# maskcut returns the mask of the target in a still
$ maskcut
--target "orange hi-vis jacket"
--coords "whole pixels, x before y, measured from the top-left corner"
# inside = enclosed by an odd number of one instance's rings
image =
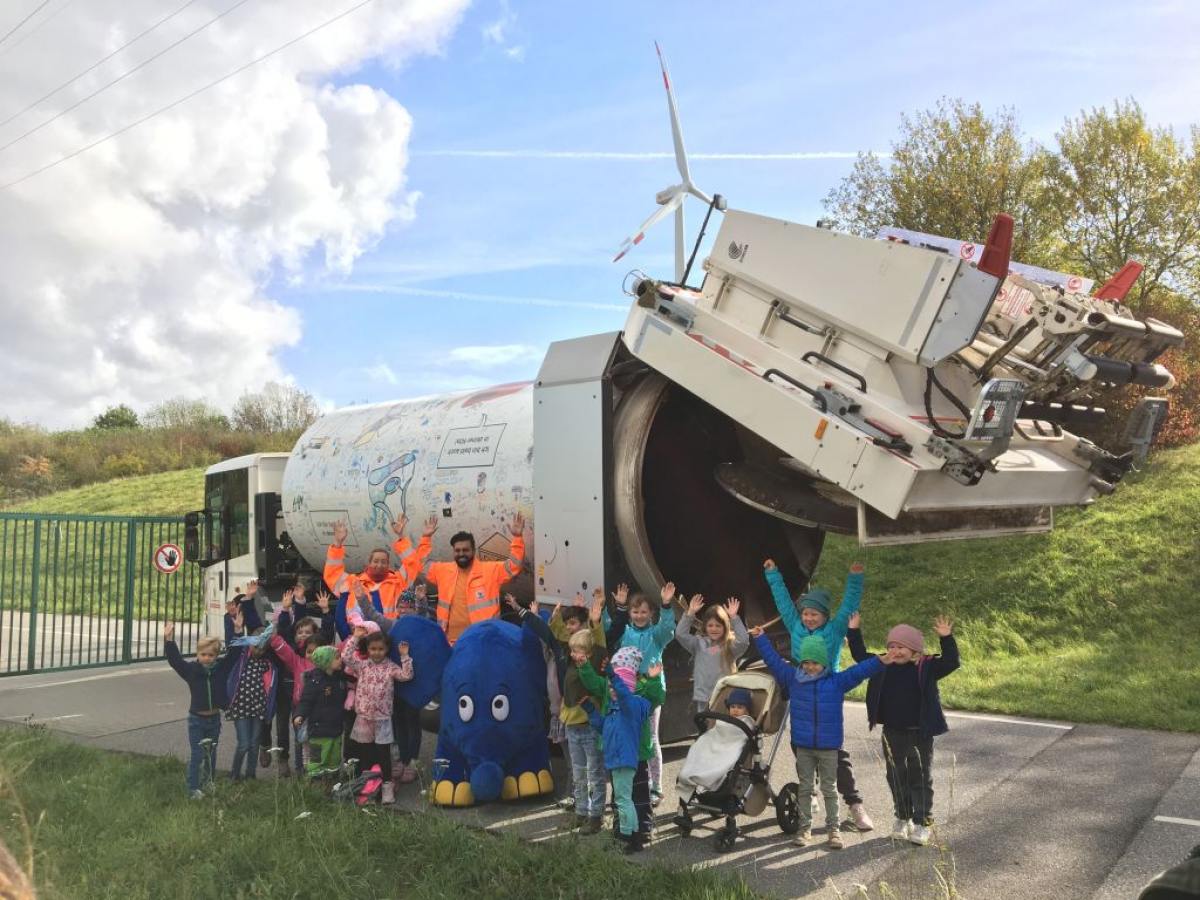
[[[410,539],[405,538],[398,539],[391,548],[401,561],[401,569],[390,571],[382,581],[375,582],[363,572],[356,575],[345,572],[345,548],[332,545],[328,548],[323,577],[330,590],[336,595],[349,593],[345,607],[347,612],[355,608],[354,588],[356,583],[361,583],[368,594],[378,591],[383,614],[390,617],[395,617],[401,595],[419,572],[430,551],[430,543],[426,537],[414,552]]]
[[[451,602],[455,595],[459,577],[467,578],[468,617],[470,624],[500,617],[500,588],[505,582],[519,574],[524,558],[525,548],[523,536],[513,537],[510,546],[509,559],[503,562],[475,560],[470,568],[464,572],[454,561],[430,563],[426,575],[428,581],[436,586],[438,599],[436,614],[438,623],[446,631],[450,622]],[[415,554],[423,559],[430,551],[429,539],[423,537]]]

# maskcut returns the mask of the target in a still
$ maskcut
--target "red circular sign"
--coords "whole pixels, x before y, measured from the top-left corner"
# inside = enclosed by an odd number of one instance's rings
[[[171,543],[164,543],[155,549],[153,556],[153,563],[156,569],[164,574],[171,574],[179,569],[184,559],[183,552],[178,545]]]
[[[975,253],[976,247],[973,243],[963,243],[960,247],[960,257],[964,259],[972,259]]]
[[[1078,276],[1070,276],[1067,281],[1066,288],[1072,292],[1078,292],[1082,286],[1082,279]]]

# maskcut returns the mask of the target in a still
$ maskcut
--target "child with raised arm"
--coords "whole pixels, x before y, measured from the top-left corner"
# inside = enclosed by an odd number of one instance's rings
[[[793,602],[781,573],[771,558],[764,561],[764,573],[780,616],[790,635],[793,661],[801,662],[795,655],[804,637],[819,636],[825,643],[832,672],[839,670],[841,648],[846,635],[850,616],[858,610],[861,603],[864,583],[864,566],[856,562],[851,566],[845,585],[842,600],[835,615],[830,617],[832,598],[827,590],[812,587]],[[866,810],[857,787],[849,754],[843,747],[838,749],[837,788],[847,806],[851,820],[859,832],[873,830],[873,823]]]
[[[196,643],[196,661],[186,662],[174,640],[174,624],[167,623],[163,630],[164,650],[168,663],[189,686],[190,700],[187,720],[190,755],[186,778],[187,791],[192,799],[203,799],[203,787],[211,784],[215,773],[217,746],[221,729],[221,710],[228,705],[227,678],[238,656],[228,654],[218,659],[221,641],[214,637],[203,637]]]
[[[263,721],[273,716],[278,688],[278,671],[271,656],[265,652],[272,630],[271,625],[254,636],[247,635],[243,611],[239,608],[234,615],[234,620],[227,632],[228,652],[236,658],[225,687],[230,700],[225,717],[233,723],[237,741],[231,769],[231,779],[237,781],[243,777],[243,765],[246,779],[256,778],[260,733]]]
[[[622,647],[613,654],[610,669],[611,673],[607,699],[602,713],[591,699],[584,704],[594,728],[601,733],[604,760],[611,777],[618,818],[616,834],[627,854],[643,850],[643,840],[638,827],[638,819],[633,800],[633,783],[638,763],[638,747],[642,733],[642,727],[650,715],[650,703],[632,693],[643,656],[635,647]],[[655,675],[660,674],[661,664],[651,668]]]
[[[654,610],[649,597],[639,592],[632,595],[628,602],[628,623],[619,637],[619,642],[610,642],[608,646],[619,648],[631,647],[639,650],[641,657],[640,675],[648,676],[651,666],[658,670],[654,677],[665,696],[666,686],[661,664],[664,649],[675,636],[675,615],[673,605],[676,589],[674,583],[669,582],[660,589],[659,621],[654,622]],[[651,802],[656,807],[661,800],[662,753],[659,738],[659,727],[661,704],[652,710],[649,721],[652,744],[652,754],[648,762]]]
[[[383,803],[393,803],[395,798],[392,776],[391,745],[393,741],[392,713],[394,696],[392,683],[413,679],[413,665],[407,642],[398,643],[400,663],[395,663],[388,657],[389,641],[375,622],[367,621],[361,625],[362,635],[358,639],[345,641],[341,658],[345,670],[358,678],[355,690],[355,719],[350,738],[364,769],[378,764],[383,780]],[[356,654],[356,648],[366,652],[365,660]]]
[[[719,679],[736,671],[737,661],[749,648],[749,636],[738,614],[741,602],[736,598],[729,598],[723,606],[715,604],[704,611],[704,597],[698,594],[691,598],[687,612],[680,620],[675,632],[675,638],[693,657],[693,713],[708,711],[712,691]],[[700,623],[700,634],[693,634],[692,630],[698,618]]]
[[[940,615],[933,624],[941,646],[941,655],[925,655],[923,634],[916,628],[906,624],[895,625],[887,634],[886,645],[891,663],[887,670],[872,677],[868,685],[866,700],[869,728],[882,725],[882,743],[888,782],[893,798],[895,817],[891,837],[924,846],[931,838],[933,795],[932,775],[933,738],[949,730],[940,703],[938,681],[959,667],[960,660],[950,618]],[[858,614],[851,618],[848,641],[852,656],[857,660],[869,657],[862,635]]]
[[[793,655],[800,659],[799,667],[791,665],[777,653],[762,628],[752,630],[757,649],[779,684],[788,692],[791,724],[791,738],[800,790],[800,829],[793,842],[803,847],[811,842],[812,807],[807,801],[815,776],[825,803],[827,844],[830,849],[843,848],[838,817],[838,796],[836,788],[837,752],[843,743],[843,711],[844,695],[863,680],[883,670],[885,657],[871,657],[842,672],[833,672],[825,642],[818,636],[805,637]]]

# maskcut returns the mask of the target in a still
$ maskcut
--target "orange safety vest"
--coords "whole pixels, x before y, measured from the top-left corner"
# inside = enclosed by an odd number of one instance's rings
[[[402,538],[393,543],[392,550],[401,560],[401,568],[389,572],[382,581],[376,582],[363,573],[355,575],[345,571],[345,548],[332,545],[328,548],[323,575],[326,584],[335,595],[349,593],[346,605],[347,612],[355,608],[354,585],[360,582],[368,593],[378,592],[384,616],[394,617],[402,594],[420,570],[430,549],[427,539],[423,539],[415,552],[409,538]]]
[[[465,573],[454,561],[429,563],[426,579],[436,586],[438,598],[436,614],[438,623],[446,630],[450,620],[450,608],[460,576],[467,579],[468,618],[471,624],[500,617],[499,590],[504,583],[519,574],[524,558],[525,549],[523,537],[512,538],[509,554],[510,558],[504,562],[482,561],[477,558]],[[430,546],[427,538],[423,538],[416,552],[417,556],[428,555]]]

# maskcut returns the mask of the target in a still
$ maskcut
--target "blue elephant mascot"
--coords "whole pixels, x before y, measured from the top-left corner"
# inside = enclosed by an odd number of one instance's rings
[[[411,614],[397,619],[389,631],[393,649],[398,641],[407,641],[414,666],[414,680],[397,688],[406,701],[421,708],[441,691],[441,723],[435,757],[448,761],[443,771],[436,771],[429,797],[435,805],[463,807],[499,799],[509,800],[553,793],[554,786],[549,767],[549,752],[545,720],[547,663],[538,629],[518,626],[497,619],[476,623],[468,628],[451,649],[439,625]]]

